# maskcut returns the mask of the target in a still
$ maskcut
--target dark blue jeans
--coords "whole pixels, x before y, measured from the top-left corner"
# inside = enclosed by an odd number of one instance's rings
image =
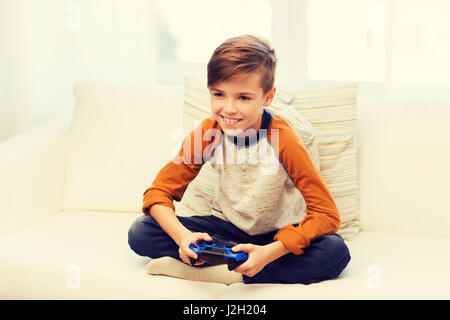
[[[340,235],[334,234],[322,236],[311,242],[310,246],[304,249],[302,256],[289,253],[269,263],[258,273],[252,277],[243,275],[243,280],[245,284],[256,283],[300,283],[307,284],[335,278],[344,270],[351,258],[347,247]],[[159,225],[152,217],[143,215],[134,221],[128,232],[128,241],[131,249],[139,255],[154,258],[169,256],[182,261],[178,252],[179,247],[173,240]],[[181,223],[192,232],[204,232],[222,239],[229,240],[239,243],[250,243],[258,245],[265,245],[273,242],[273,238],[278,230],[263,234],[251,236],[230,223],[214,216],[194,216],[190,217],[178,217]]]

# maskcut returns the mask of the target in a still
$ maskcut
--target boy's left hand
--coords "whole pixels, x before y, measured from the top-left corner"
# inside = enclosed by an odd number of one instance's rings
[[[252,244],[239,244],[231,248],[233,252],[243,251],[247,252],[248,256],[248,260],[239,266],[234,269],[234,271],[243,274],[247,276],[252,277],[264,268],[269,262],[267,249],[265,246],[261,246]]]

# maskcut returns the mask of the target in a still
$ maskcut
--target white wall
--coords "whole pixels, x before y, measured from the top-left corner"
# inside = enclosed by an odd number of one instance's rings
[[[30,106],[25,92],[27,92],[26,69],[27,54],[25,39],[25,18],[23,14],[23,1],[1,1],[0,4],[0,86],[0,141],[26,129],[28,125],[31,115],[27,110]]]
[[[158,62],[158,37],[154,14],[155,0],[0,0],[0,141],[7,139],[56,114],[73,108],[73,85],[81,79],[118,82],[153,83],[157,81],[167,84],[181,82],[185,73],[206,77],[204,64],[181,64],[177,61]],[[389,8],[386,23],[386,81],[358,81],[358,95],[361,101],[379,97],[440,98],[450,98],[450,63],[444,58],[450,55],[449,27],[450,7],[447,0],[379,0]],[[272,39],[279,61],[276,80],[279,87],[297,89],[303,86],[332,81],[315,81],[308,79],[308,0],[272,0]],[[352,14],[354,0],[347,0],[336,6],[336,17]],[[325,38],[324,45],[326,58],[333,56],[333,47]],[[324,30],[339,26],[339,20],[324,25]],[[320,0],[326,11],[330,0]],[[342,34],[347,42],[352,40],[351,35]],[[197,38],[201,44],[202,38],[200,33]],[[367,18],[359,11],[362,20]],[[198,18],[194,23],[203,24]],[[320,16],[320,8],[315,12]]]
[[[71,110],[74,104],[73,93],[74,84],[80,80],[93,80],[119,82],[155,83],[155,38],[152,15],[152,1],[140,0],[129,1],[121,0],[38,0],[1,0],[0,5],[0,86],[0,141],[5,140],[57,114]]]

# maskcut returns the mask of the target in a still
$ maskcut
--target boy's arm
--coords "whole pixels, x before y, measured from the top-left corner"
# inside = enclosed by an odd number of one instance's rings
[[[143,205],[142,210],[144,214],[149,215],[151,207],[156,204],[169,207],[175,212],[175,208],[173,201],[180,201],[185,191],[189,184],[198,174],[203,164],[208,160],[212,153],[213,148],[217,143],[217,130],[213,130],[217,123],[213,118],[209,118],[202,121],[184,140],[178,154],[160,170],[152,184],[152,186],[145,191],[143,197]]]
[[[203,131],[202,124],[201,124],[191,132],[184,140],[178,154],[159,171],[151,187],[144,191],[142,212],[146,215],[151,215],[166,233],[180,246],[182,239],[187,236],[190,232],[179,220],[175,213],[175,208],[173,201],[180,201],[188,185],[197,175],[203,163],[203,159],[199,160],[197,156],[199,152],[195,148],[201,147],[202,143],[193,139],[199,139],[199,133],[202,140]],[[202,150],[199,150],[201,155]]]
[[[160,205],[153,205],[150,211],[151,215],[166,233],[176,242],[179,247],[182,239],[192,232],[184,226],[178,219],[173,209],[169,207]]]
[[[285,255],[290,252],[289,249],[280,241],[278,240],[266,245],[268,253],[267,258],[269,263]]]
[[[159,204],[170,208],[175,212],[175,207],[172,201],[180,201],[185,191],[189,184],[197,175],[201,167],[201,165],[178,163],[176,159],[174,159],[163,167],[159,172],[152,184],[152,186],[145,191],[143,197],[143,205],[142,210],[144,214],[149,215],[151,207],[156,204]],[[180,159],[180,153],[177,157]]]
[[[188,229],[181,223],[173,210],[169,207],[158,205],[153,205],[150,211],[151,215],[161,227],[175,242],[180,247],[179,251],[179,255],[184,263],[191,264],[190,258],[197,259],[198,257],[196,253],[189,248],[189,244],[202,240],[208,241],[212,240],[210,236],[207,233],[193,232]],[[195,265],[200,265],[204,263],[204,261],[200,260],[195,263]]]
[[[180,201],[189,183],[196,177],[200,170],[202,165],[211,157],[214,149],[220,139],[216,139],[219,132],[219,138],[221,130],[213,130],[217,126],[217,122],[211,118],[206,119],[189,134],[184,140],[178,154],[167,164],[159,171],[151,187],[144,192],[144,197],[142,211],[147,215],[151,215],[165,232],[173,239],[180,248],[179,251],[180,258],[186,263],[190,264],[189,258],[197,258],[196,253],[189,249],[188,245],[200,239],[207,240],[211,238],[205,233],[193,233],[182,224],[176,215],[173,200]],[[196,264],[203,264],[199,260]]]
[[[308,247],[313,240],[323,235],[336,233],[339,229],[340,225],[340,215],[337,207],[326,184],[311,159],[306,149],[298,136],[293,129],[285,122],[279,120],[276,124],[279,129],[279,141],[277,150],[279,158],[284,166],[296,187],[302,194],[307,206],[305,218],[296,226],[292,225],[288,225],[284,227],[274,236],[274,241],[278,240],[282,242],[289,251],[297,255],[303,254],[303,248]]]

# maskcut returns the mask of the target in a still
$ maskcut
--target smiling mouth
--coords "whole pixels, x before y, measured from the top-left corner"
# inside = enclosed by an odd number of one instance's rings
[[[221,115],[220,114],[221,119],[227,124],[229,125],[233,125],[241,121],[243,119],[238,119],[225,117]]]

